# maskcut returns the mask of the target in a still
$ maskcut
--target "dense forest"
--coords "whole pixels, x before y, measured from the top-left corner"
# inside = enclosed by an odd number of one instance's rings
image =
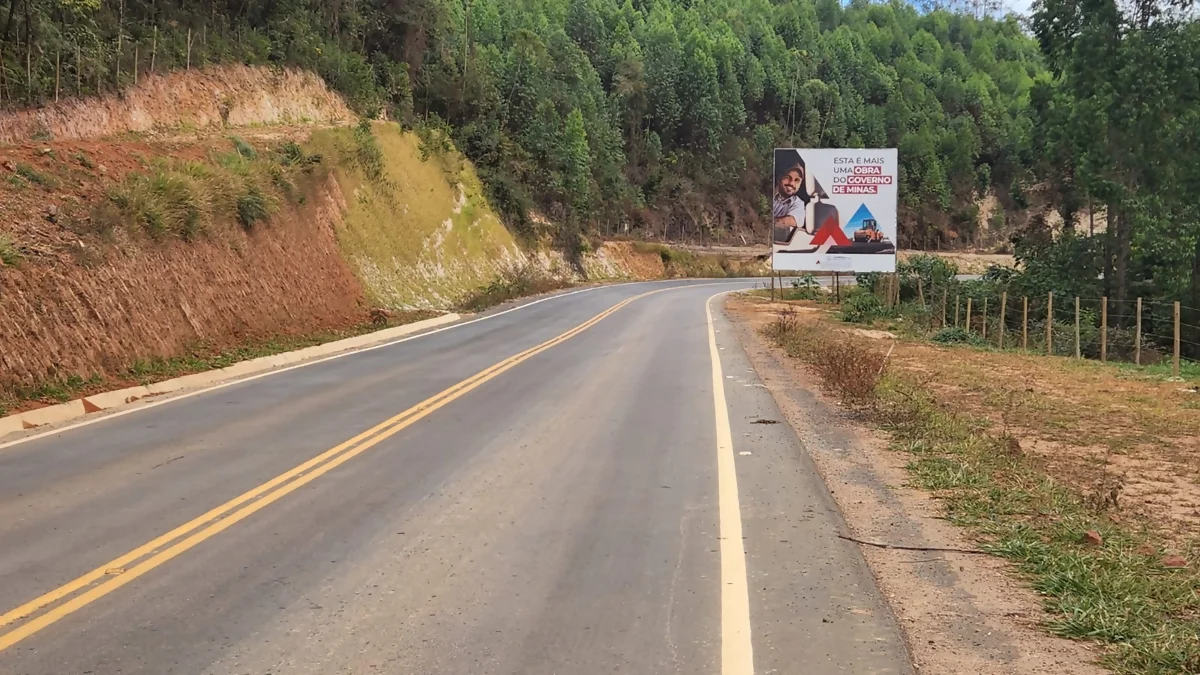
[[[980,197],[993,190],[1008,208],[1025,207],[1033,162],[1029,93],[1046,71],[1036,43],[1014,18],[995,20],[939,10],[924,14],[906,3],[841,5],[837,0],[774,2],[765,0],[310,0],[10,0],[0,5],[4,47],[0,99],[21,104],[130,84],[137,73],[227,60],[300,65],[316,69],[363,113],[385,113],[412,124],[445,129],[480,169],[497,205],[516,228],[534,228],[526,213],[536,207],[560,228],[614,232],[641,229],[661,237],[718,238],[764,231],[765,189],[772,146],[898,146],[903,158],[904,232],[910,243],[933,245],[948,236],[974,237]]]
[[[230,61],[315,68],[363,114],[390,116],[419,131],[433,152],[448,137],[477,164],[494,204],[515,231],[577,243],[582,232],[729,241],[762,237],[772,146],[896,146],[901,151],[901,245],[919,247],[1008,242],[980,237],[980,224],[1013,237],[1027,291],[1111,296],[1118,305],[1135,296],[1182,299],[1200,308],[1200,48],[1200,29],[1191,0],[1038,0],[1030,18],[996,18],[977,1],[969,6],[835,0],[74,0],[0,0],[0,106],[37,105],[62,97],[118,90],[146,73]],[[1000,205],[981,223],[980,206],[991,195]]]

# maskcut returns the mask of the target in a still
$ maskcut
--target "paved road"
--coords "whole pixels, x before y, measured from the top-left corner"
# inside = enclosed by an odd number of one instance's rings
[[[857,550],[834,535],[843,525],[823,483],[734,340],[712,295],[748,284],[671,282],[611,286],[563,295],[392,345],[310,365],[0,448],[0,613],[0,672],[6,675],[443,673],[515,675],[829,673],[910,673],[901,638]]]

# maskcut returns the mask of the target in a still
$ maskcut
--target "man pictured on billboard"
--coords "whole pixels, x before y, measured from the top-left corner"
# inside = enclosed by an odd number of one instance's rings
[[[895,270],[896,198],[897,153],[895,149],[785,149],[775,149],[772,194],[773,269],[783,271],[806,271],[891,272]],[[823,182],[831,186],[829,193],[822,186]]]

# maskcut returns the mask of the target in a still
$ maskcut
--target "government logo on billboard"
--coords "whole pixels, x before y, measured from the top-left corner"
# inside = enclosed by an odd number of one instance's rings
[[[772,187],[773,270],[780,271],[894,272],[896,263],[898,154],[896,149],[810,149],[783,148],[774,150],[774,181]]]

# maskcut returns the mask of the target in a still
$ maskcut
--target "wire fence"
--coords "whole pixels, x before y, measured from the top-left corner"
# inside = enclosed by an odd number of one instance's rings
[[[926,291],[921,287],[913,299],[924,311],[918,318],[932,331],[953,327],[964,331],[969,340],[995,347],[1102,361],[1118,361],[1144,365],[1170,364],[1173,377],[1179,377],[1182,364],[1200,362],[1187,357],[1200,353],[1200,324],[1184,321],[1183,316],[1200,317],[1200,309],[1177,302],[1164,302],[1135,298],[1119,303],[1105,297],[1072,297],[1050,293],[1043,297],[1010,296],[1006,290],[993,294],[971,294],[958,286],[948,284]],[[886,283],[881,295],[885,302],[894,302]]]

